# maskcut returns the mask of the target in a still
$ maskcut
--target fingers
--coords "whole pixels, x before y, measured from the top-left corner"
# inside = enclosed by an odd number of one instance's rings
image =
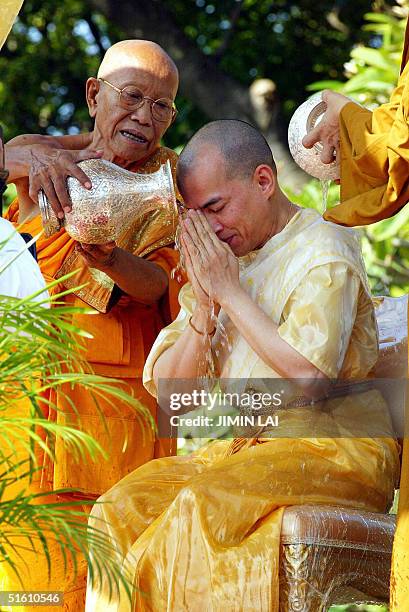
[[[335,158],[335,147],[328,143],[323,144],[323,149],[321,153],[321,161],[325,164],[329,164],[333,162]]]
[[[307,134],[303,137],[302,142],[303,146],[308,149],[313,147],[316,143],[321,141],[321,125],[318,125]]]
[[[207,291],[202,285],[198,279],[194,269],[196,269],[193,263],[189,249],[188,244],[189,240],[189,236],[185,234],[185,237],[181,236],[181,242],[184,256],[185,260],[185,267],[188,278],[192,286],[197,299],[204,298],[209,299]]]
[[[78,151],[72,151],[72,153],[73,157],[76,162],[83,161],[89,159],[94,159],[101,158],[103,154],[103,150],[98,150],[86,148],[87,149],[76,150]]]
[[[183,251],[184,261],[185,259],[186,272],[188,275],[190,282],[191,280],[193,270],[193,266],[188,246],[187,246],[185,238],[183,234],[182,234],[181,238],[181,242]]]
[[[66,178],[57,173],[53,172],[51,178],[56,196],[58,201],[59,206],[59,210],[57,210],[53,207],[54,211],[57,213],[61,211],[61,209],[66,213],[70,212],[72,208],[72,203],[68,193],[67,188]]]
[[[57,195],[54,186],[53,182],[49,176],[41,177],[41,180],[30,182],[30,186],[29,195],[33,201],[38,202],[38,194],[41,188],[42,189],[50,205],[56,216],[60,219],[64,218],[64,212]]]
[[[338,139],[336,144],[335,147],[335,153],[336,161],[337,159],[340,163],[341,157],[341,151],[340,144],[340,140]]]
[[[79,251],[86,263],[92,267],[103,268],[112,267],[115,261],[115,254],[116,242],[111,242],[102,245],[83,243],[77,243]]]
[[[111,241],[109,242],[104,244],[98,245],[100,249],[104,251],[105,252],[109,252],[116,247],[116,243],[115,241]]]
[[[91,189],[92,185],[91,181],[84,171],[81,168],[78,164],[71,160],[67,160],[65,167],[65,174],[66,178],[70,176],[78,180],[83,187],[87,189]]]
[[[197,282],[196,277],[194,273],[194,267],[189,249],[188,243],[188,238],[187,241],[183,235],[181,241],[185,260],[186,272],[188,276],[189,281],[191,282],[194,287]]]
[[[229,246],[218,239],[205,214],[198,210],[196,213],[197,226],[199,234],[207,250],[212,249],[219,249],[224,246]]]
[[[196,267],[202,266],[203,262],[201,254],[200,248],[203,248],[195,228],[192,223],[187,224],[187,219],[184,223],[184,229],[182,233],[181,237],[188,253],[192,266],[195,270]]]
[[[188,216],[185,222],[185,226],[194,241],[198,246],[202,254],[207,258],[219,250],[222,243],[217,237],[214,232],[204,214],[200,211],[190,210]]]
[[[116,247],[116,243],[115,241],[111,241],[111,242],[103,244],[97,244],[79,243],[83,250],[87,251],[88,252],[99,252],[99,251],[105,254],[109,253]]]
[[[92,244],[82,243],[78,243],[80,248],[85,251],[87,252],[91,252],[95,247],[96,246]]]
[[[78,165],[79,162],[89,159],[97,159],[102,157],[103,151],[99,150],[83,149],[84,150],[74,151],[70,152],[72,162],[68,161],[67,166],[67,175],[76,178],[80,182],[82,186],[88,189],[92,189],[92,184],[89,178],[83,170]]]

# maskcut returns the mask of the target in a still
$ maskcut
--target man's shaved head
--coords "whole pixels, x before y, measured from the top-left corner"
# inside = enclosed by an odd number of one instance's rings
[[[171,80],[175,94],[176,93],[179,79],[178,70],[175,64],[168,54],[157,44],[151,41],[132,39],[134,40],[123,40],[111,46],[106,52],[98,70],[98,78],[109,79],[115,73],[123,70],[127,68],[140,68],[146,71],[154,72],[157,77]]]
[[[276,169],[271,150],[267,142],[260,132],[248,123],[238,120],[217,120],[209,123],[202,128],[192,137],[183,150],[179,158],[177,168],[177,180],[179,188],[183,194],[183,186],[185,178],[201,155],[206,154],[205,150],[209,145],[219,151],[225,161],[225,168],[226,178],[249,178],[253,175],[256,168],[261,165],[267,165],[276,173]]]

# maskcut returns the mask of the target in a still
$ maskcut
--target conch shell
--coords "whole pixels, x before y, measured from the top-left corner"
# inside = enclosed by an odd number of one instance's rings
[[[335,180],[340,178],[340,171],[339,164],[336,159],[331,164],[325,164],[321,161],[320,156],[323,146],[319,141],[310,149],[305,148],[302,143],[302,139],[318,124],[326,110],[326,105],[322,98],[322,91],[311,97],[297,108],[290,121],[288,132],[289,149],[296,163],[307,173],[316,178],[323,180]]]

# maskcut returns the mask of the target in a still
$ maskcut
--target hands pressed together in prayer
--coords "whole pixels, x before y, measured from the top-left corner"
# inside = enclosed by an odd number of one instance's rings
[[[204,374],[202,369],[206,363],[204,356],[208,350],[215,327],[212,313],[217,316],[221,307],[242,336],[264,362],[284,377],[305,379],[304,392],[314,398],[316,381],[326,377],[317,368],[280,337],[277,325],[246,290],[241,286],[239,274],[239,261],[229,246],[217,237],[205,215],[200,211],[190,210],[182,222],[181,241],[186,270],[197,302],[196,307],[184,332],[173,346],[158,358],[153,373],[156,385],[160,378],[177,378],[194,379]]]
[[[198,306],[208,310],[212,301],[216,307],[225,306],[237,291],[241,291],[238,260],[228,245],[219,239],[211,227],[205,215],[200,211],[190,210],[182,223],[182,229],[181,240],[187,273],[196,297]]]

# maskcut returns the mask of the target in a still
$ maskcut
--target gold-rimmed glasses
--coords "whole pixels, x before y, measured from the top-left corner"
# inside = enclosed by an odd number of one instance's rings
[[[146,99],[150,104],[152,117],[157,121],[162,122],[173,121],[176,116],[177,112],[176,106],[172,100],[167,98],[161,98],[156,100],[144,95],[140,89],[133,85],[128,85],[122,88],[117,87],[105,79],[99,78],[98,80],[107,85],[117,92],[119,95],[119,102],[122,107],[131,110],[138,110],[144,103]]]

